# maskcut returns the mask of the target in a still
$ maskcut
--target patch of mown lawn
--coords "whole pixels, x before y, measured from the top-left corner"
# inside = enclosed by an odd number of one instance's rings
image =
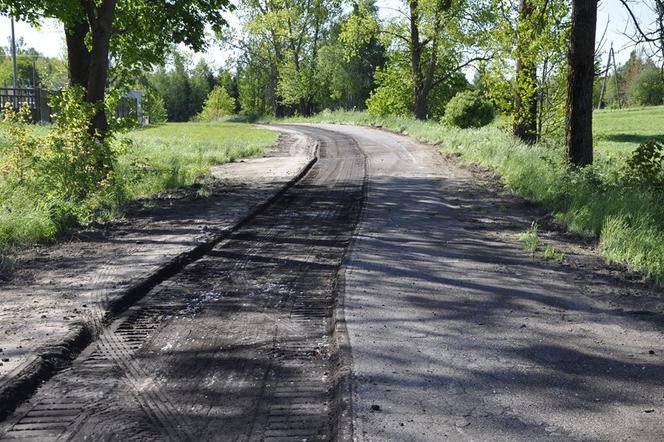
[[[232,162],[238,159],[261,154],[267,146],[274,145],[278,137],[277,132],[256,128],[244,123],[215,122],[213,123],[169,123],[161,126],[135,130],[120,138],[131,142],[126,154],[122,155],[119,161],[118,172],[127,182],[126,189],[129,197],[134,198],[159,192],[163,190],[191,185],[198,179],[208,174],[212,165]]]
[[[595,111],[593,122],[593,131],[600,155],[613,156],[623,156],[632,152],[638,145],[651,140],[664,140],[664,106],[633,108],[618,110],[607,110]]]
[[[434,121],[419,121],[406,117],[373,117],[363,112],[324,112],[310,118],[293,118],[286,121],[350,124],[384,127],[436,145],[442,150],[458,154],[464,162],[478,164],[494,170],[510,190],[555,212],[558,219],[572,231],[598,237],[603,252],[608,259],[625,264],[664,283],[664,195],[660,188],[635,183],[626,171],[626,161],[641,142],[664,135],[664,107],[632,110],[598,112],[595,116],[596,160],[593,166],[580,170],[570,170],[565,165],[563,144],[553,144],[529,146],[518,141],[507,132],[496,127],[487,127],[479,129],[463,129],[451,128]]]

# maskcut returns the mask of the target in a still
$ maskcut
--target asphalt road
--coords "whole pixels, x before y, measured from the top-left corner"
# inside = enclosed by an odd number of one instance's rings
[[[517,242],[499,240],[493,233],[508,229],[514,221],[499,199],[472,186],[472,176],[449,164],[430,148],[382,131],[351,127],[326,127],[356,140],[367,156],[368,194],[346,271],[345,312],[352,353],[352,421],[355,440],[434,441],[573,441],[664,441],[664,331],[661,313],[636,311],[632,316],[602,297],[610,287],[600,285],[588,294],[580,282],[594,275],[531,257]]]
[[[64,440],[331,440],[342,437],[371,441],[452,441],[623,440],[656,441],[664,439],[664,343],[660,316],[628,316],[582,290],[570,273],[553,265],[543,265],[516,245],[487,233],[509,228],[509,214],[501,211],[500,202],[469,187],[469,174],[448,165],[433,149],[379,130],[334,126],[290,126],[320,141],[319,160],[308,175],[275,203],[204,257],[157,287],[110,326],[71,366],[41,387],[37,394],[0,425],[0,436],[9,439]]]

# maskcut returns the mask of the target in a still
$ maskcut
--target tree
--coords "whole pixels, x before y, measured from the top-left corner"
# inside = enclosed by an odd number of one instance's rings
[[[424,13],[426,9],[420,4],[420,0],[409,0],[409,40],[413,86],[413,113],[415,118],[423,120],[427,118],[427,102],[429,94],[434,86],[434,77],[438,55],[440,35],[443,24],[443,16],[452,7],[452,0],[436,1],[430,11],[430,17],[426,17]],[[432,23],[430,36],[421,39],[423,21],[429,18]],[[427,61],[424,60],[424,50],[430,45],[430,54]]]
[[[189,76],[190,92],[188,99],[189,109],[187,113],[190,118],[200,113],[203,108],[206,99],[217,83],[217,80],[210,68],[204,60],[200,60],[196,65]]]
[[[382,81],[395,78],[395,69],[402,71],[406,65],[409,72],[401,72],[402,83],[410,85],[410,109],[415,118],[422,119],[441,116],[433,114],[436,108],[441,113],[445,103],[438,102],[433,98],[444,98],[449,100],[457,91],[445,86],[458,83],[458,75],[463,69],[475,62],[489,58],[479,43],[486,35],[486,26],[492,13],[485,2],[480,0],[404,0],[398,8],[387,8],[398,13],[379,27],[378,31],[384,40],[383,46],[388,48],[388,68],[381,70],[381,78],[378,78],[378,89],[373,92],[368,104],[370,108],[377,109],[376,105],[380,103],[401,108],[403,103],[395,101],[391,91],[385,88],[394,83]],[[371,26],[355,26],[358,40],[371,29]],[[447,93],[439,94],[442,89],[448,89]]]
[[[631,84],[630,93],[630,100],[635,104],[643,106],[647,106],[660,105],[664,103],[664,81],[661,76],[659,70],[653,67],[650,67],[645,69],[637,75]]]
[[[105,137],[108,127],[104,104],[109,76],[110,59],[114,61],[115,79],[120,81],[135,70],[161,61],[164,55],[173,44],[183,43],[197,50],[205,47],[205,26],[210,23],[217,31],[225,23],[221,15],[222,9],[228,7],[229,0],[194,0],[186,2],[175,2],[168,0],[0,0],[0,13],[35,23],[43,17],[55,18],[61,21],[65,28],[70,85],[82,87],[85,91],[85,101],[95,105],[97,110],[90,123],[90,133],[101,139]]]
[[[318,75],[318,54],[321,47],[329,37],[332,26],[340,12],[340,0],[242,0],[240,7],[246,17],[243,26],[243,35],[238,39],[226,38],[227,43],[246,52],[242,60],[266,71],[268,84],[263,88],[275,113],[280,116],[295,112],[305,115],[311,114],[315,109],[316,100],[320,95],[320,79]]]
[[[537,115],[538,109],[537,94],[538,90],[537,83],[537,75],[535,59],[528,51],[536,28],[531,25],[535,7],[532,0],[519,0],[519,18],[516,51],[516,70],[515,81],[513,134],[524,142],[531,144],[537,142]]]
[[[204,104],[203,109],[200,114],[200,119],[204,121],[213,121],[232,114],[234,113],[236,104],[235,99],[231,97],[223,86],[216,86],[209,94]]]
[[[636,2],[629,0],[619,0],[627,11],[632,23],[632,27],[631,34],[626,35],[631,39],[635,46],[642,44],[649,52],[649,56],[653,59],[658,59],[661,64],[660,69],[662,77],[664,78],[664,0],[640,0]],[[652,18],[649,23],[641,23],[632,9],[632,3],[645,3],[645,7],[650,11],[645,15]]]
[[[19,87],[33,87],[33,82],[36,81],[38,85],[40,79],[39,71],[33,71],[33,62],[29,58],[18,56],[17,59],[17,81]],[[13,70],[11,58],[4,58],[0,63],[0,86],[5,87],[11,87],[13,79]]]
[[[565,87],[562,78],[566,71],[566,53],[569,37],[569,6],[567,0],[524,0],[515,3],[509,0],[493,0],[497,12],[496,23],[489,40],[495,56],[488,62],[483,77],[483,85],[487,94],[502,111],[510,116],[513,135],[527,143],[533,143],[548,135],[556,135],[564,120]]]
[[[353,6],[353,11],[334,25],[329,40],[320,48],[317,65],[320,72],[321,82],[325,89],[326,95],[320,97],[321,105],[327,107],[342,107],[348,109],[362,109],[375,85],[374,76],[378,69],[382,68],[385,63],[385,49],[379,38],[378,27],[377,8],[373,0],[361,0]]]
[[[572,0],[572,12],[570,41],[568,57],[567,103],[566,110],[566,146],[568,162],[572,165],[582,167],[593,163],[592,119],[593,103],[592,97],[595,68],[595,41],[598,0]]]

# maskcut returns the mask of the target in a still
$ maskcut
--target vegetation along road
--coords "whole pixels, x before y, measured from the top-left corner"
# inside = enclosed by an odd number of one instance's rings
[[[620,294],[633,285],[619,279],[572,244],[566,249],[573,257],[566,263],[535,260],[515,239],[533,208],[478,184],[477,179],[432,149],[399,135],[355,126],[289,126],[318,141],[318,161],[298,183],[210,252],[160,284],[101,332],[99,339],[79,356],[70,367],[41,386],[34,396],[0,425],[5,439],[88,440],[333,440],[657,440],[664,431],[661,415],[664,405],[661,315],[639,310]],[[662,310],[657,294],[641,286],[639,304]]]

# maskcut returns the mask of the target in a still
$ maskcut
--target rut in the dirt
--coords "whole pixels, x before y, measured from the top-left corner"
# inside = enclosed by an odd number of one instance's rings
[[[337,368],[332,322],[337,274],[359,216],[364,181],[364,158],[352,138],[321,138],[319,161],[305,178],[271,206],[202,259],[159,286],[112,324],[69,368],[41,387],[32,399],[0,426],[0,434],[5,438],[32,438],[40,440],[165,440],[328,440],[334,438],[336,414],[334,382]]]

